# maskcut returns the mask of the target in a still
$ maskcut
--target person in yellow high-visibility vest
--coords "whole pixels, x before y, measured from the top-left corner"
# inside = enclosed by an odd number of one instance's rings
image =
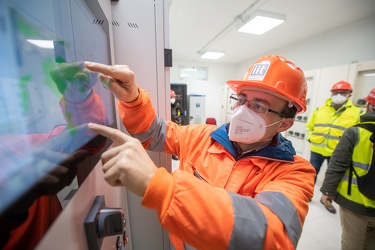
[[[375,201],[373,197],[369,197],[361,192],[358,183],[358,176],[363,176],[369,172],[372,164],[374,151],[374,143],[372,131],[357,126],[353,126],[345,131],[339,143],[333,153],[321,188],[323,202],[332,198],[339,205],[341,226],[342,230],[341,245],[341,250],[356,249],[375,249]],[[366,108],[367,113],[361,116],[361,125],[375,125],[375,88],[373,88],[365,99],[368,102]],[[352,166],[356,174],[352,174],[352,179],[350,179],[351,171]]]
[[[349,99],[353,91],[351,84],[345,81],[339,81],[332,86],[331,91],[331,97],[326,100],[325,104],[315,109],[306,126],[306,138],[310,143],[310,162],[314,167],[316,171],[317,176],[325,159],[329,164],[330,158],[342,135],[347,128],[359,123],[360,119],[359,118],[363,112],[360,108],[355,106],[350,99]],[[320,200],[328,211],[332,213],[336,213],[336,209],[332,205],[331,200],[328,199],[324,202]]]

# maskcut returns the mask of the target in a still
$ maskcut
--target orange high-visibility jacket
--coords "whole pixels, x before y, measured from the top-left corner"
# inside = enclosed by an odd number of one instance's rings
[[[128,132],[139,139],[148,150],[171,153],[178,156],[180,163],[179,169],[170,174],[163,168],[159,168],[146,190],[142,203],[145,207],[157,210],[161,224],[170,234],[171,241],[176,249],[184,249],[184,243],[198,249],[284,249],[295,249],[308,211],[308,201],[313,195],[315,170],[308,161],[296,155],[291,143],[279,134],[275,137],[272,144],[258,151],[238,157],[227,135],[227,124],[219,127],[207,124],[183,126],[157,118],[149,96],[146,92],[140,89],[140,97],[132,103],[118,102],[119,114]]]

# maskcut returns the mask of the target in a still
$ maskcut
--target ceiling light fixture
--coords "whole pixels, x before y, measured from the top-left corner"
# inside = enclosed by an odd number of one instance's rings
[[[223,56],[224,56],[225,53],[223,52],[216,52],[212,51],[208,51],[204,53],[201,57],[201,58],[206,59],[217,59]]]
[[[240,27],[237,31],[240,32],[261,35],[281,24],[286,20],[286,17],[283,15],[267,12],[261,11],[257,11],[252,15],[251,15],[247,22]]]
[[[41,48],[48,49],[53,49],[54,47],[53,41],[51,40],[41,40],[31,39],[27,39],[27,41]]]

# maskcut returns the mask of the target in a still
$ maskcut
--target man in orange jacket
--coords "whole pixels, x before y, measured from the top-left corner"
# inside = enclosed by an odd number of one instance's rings
[[[103,169],[106,181],[112,186],[125,186],[139,196],[143,196],[142,205],[148,208],[157,210],[161,224],[170,234],[170,238],[174,249],[295,249],[302,231],[303,224],[308,211],[308,202],[313,195],[315,171],[308,161],[296,155],[291,143],[280,134],[292,126],[296,112],[304,112],[306,108],[305,100],[307,88],[305,78],[301,69],[283,57],[279,56],[265,56],[256,61],[249,69],[242,80],[231,80],[226,83],[238,94],[230,97],[235,101],[233,117],[230,122],[219,127],[206,124],[183,126],[157,118],[149,95],[137,85],[134,74],[126,65],[110,66],[87,62],[86,67],[93,71],[100,72],[99,78],[106,87],[113,92],[119,101],[118,108],[121,119],[127,130],[133,137],[111,128],[90,123],[90,129],[113,140],[113,147],[102,155]],[[177,155],[180,160],[180,168],[172,173],[168,173],[164,167],[157,168],[144,149]]]

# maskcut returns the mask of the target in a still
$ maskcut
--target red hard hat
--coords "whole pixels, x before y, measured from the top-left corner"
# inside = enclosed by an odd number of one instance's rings
[[[170,97],[176,97],[176,95],[174,91],[172,90],[170,90]]]
[[[368,96],[364,98],[364,99],[372,105],[375,106],[375,88],[373,89],[369,92]]]
[[[350,83],[345,81],[340,81],[336,83],[332,86],[331,91],[338,90],[347,90],[351,92],[353,92],[353,91],[352,87]]]
[[[226,82],[234,92],[238,93],[243,89],[249,89],[261,91],[271,94],[287,101],[294,105],[297,109],[298,113],[303,113],[306,109],[306,101],[307,83],[303,71],[292,62],[281,56],[270,55],[259,58],[248,70],[242,80],[230,80]]]

